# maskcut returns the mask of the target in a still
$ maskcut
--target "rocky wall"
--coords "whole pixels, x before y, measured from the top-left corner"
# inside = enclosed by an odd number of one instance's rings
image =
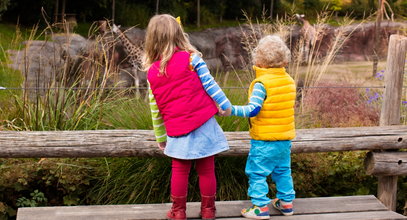
[[[70,67],[85,68],[87,64],[76,65],[79,61],[88,60],[102,56],[94,53],[94,51],[107,51],[106,59],[115,63],[118,69],[111,69],[113,73],[102,72],[107,68],[100,68],[101,76],[105,74],[111,74],[115,75],[109,83],[113,85],[118,83],[124,87],[134,86],[134,77],[140,77],[144,83],[140,84],[145,87],[145,73],[138,71],[135,74],[126,58],[126,53],[120,43],[116,44],[112,53],[111,48],[99,49],[105,46],[93,39],[88,39],[75,34],[66,35],[60,34],[52,37],[51,41],[24,41],[25,48],[20,51],[8,51],[12,62],[11,67],[20,70],[26,79],[25,87],[46,87],[55,79],[61,79],[62,74],[77,74],[78,70],[70,71]],[[232,67],[238,69],[250,64],[249,56],[242,43],[247,35],[261,37],[261,27],[256,27],[257,31],[253,32],[249,26],[208,29],[203,31],[188,33],[192,44],[200,51],[211,70],[227,70]],[[374,22],[347,26],[335,27],[324,24],[323,33],[321,33],[319,55],[323,57],[327,54],[340,28],[343,28],[345,35],[350,35],[349,39],[344,42],[342,47],[336,55],[335,62],[371,60],[374,44],[373,40]],[[381,59],[386,59],[388,39],[391,34],[407,32],[407,23],[384,21],[381,26],[379,55]],[[135,42],[144,40],[145,30],[133,28],[126,31],[126,35]],[[300,26],[292,26],[290,36],[293,38],[288,41],[292,50],[296,47],[296,43],[300,37]]]

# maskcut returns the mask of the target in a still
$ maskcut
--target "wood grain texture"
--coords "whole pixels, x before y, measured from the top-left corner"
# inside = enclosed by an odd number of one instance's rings
[[[365,166],[367,174],[371,175],[382,176],[403,176],[407,175],[407,152],[369,152],[366,157],[365,162]]]
[[[380,126],[396,125],[400,125],[400,114],[401,98],[403,83],[403,78],[406,54],[407,52],[407,37],[400,35],[390,35],[386,65],[385,84],[385,90],[383,96],[383,100],[380,118]],[[397,196],[397,176],[379,176],[378,183],[378,199],[391,210],[395,211]]]
[[[378,176],[378,189],[377,196],[380,201],[390,210],[394,211],[396,210],[397,200],[397,187],[398,177],[396,176]]]
[[[274,216],[270,219],[275,220],[403,220],[407,219],[407,217],[401,215],[394,212],[389,211],[385,211],[381,212],[373,211],[375,212],[360,212],[338,213],[317,214],[305,215],[282,216]],[[247,218],[240,217],[238,218],[222,218],[222,220],[247,220]]]
[[[0,157],[6,158],[65,157],[128,157],[139,156],[146,157],[163,155],[156,145],[155,138],[152,130],[88,130],[84,131],[24,131],[20,132],[12,131],[0,131]],[[293,140],[292,153],[298,153],[329,152],[346,151],[389,149],[407,149],[407,126],[385,126],[383,127],[363,127],[339,128],[297,129],[297,137]],[[250,138],[248,132],[224,132],[227,138],[231,149],[220,154],[222,156],[246,156],[250,148]]]
[[[109,220],[140,219],[164,219],[167,211],[171,206],[170,202],[162,204],[119,205],[92,206],[52,207],[18,208],[17,220],[97,220]],[[407,219],[407,218],[393,212],[389,212],[386,207],[377,200],[374,196],[370,195],[366,196],[325,197],[311,198],[299,198],[294,201],[295,215],[291,217],[284,216],[282,219],[319,219],[324,216],[329,217],[329,219],[358,219],[389,219],[384,217],[388,216],[397,217],[392,219]],[[250,201],[216,201],[217,211],[217,217],[220,218],[240,219],[240,209],[251,206]],[[187,214],[188,218],[199,218],[200,202],[190,202],[187,206]],[[271,215],[273,219],[279,218],[281,214],[270,206]],[[373,216],[382,216],[379,218],[367,218]],[[354,216],[354,218],[347,218],[350,216]],[[308,217],[312,216],[315,218]],[[361,218],[363,216],[367,217]]]
[[[392,125],[396,125],[400,124],[400,113],[401,99],[403,83],[403,78],[407,48],[407,37],[400,35],[390,35],[386,65],[385,86],[382,108],[380,118],[380,125],[383,126]]]

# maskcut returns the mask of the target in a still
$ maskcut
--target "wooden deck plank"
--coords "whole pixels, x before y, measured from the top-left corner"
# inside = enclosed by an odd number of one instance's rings
[[[338,213],[317,214],[307,215],[303,215],[283,216],[274,216],[270,219],[275,220],[403,220],[407,219],[407,217],[391,211],[375,211],[371,212],[360,212]],[[223,220],[247,220],[247,218],[240,217],[238,218],[220,218]]]
[[[23,208],[18,209],[17,220],[95,220],[109,220],[140,219],[164,219],[166,212],[170,207],[170,203],[162,204],[147,204],[125,205],[112,205],[80,206],[74,206]],[[334,213],[367,212],[386,212],[387,208],[372,195],[366,196],[323,197],[311,198],[299,198],[294,201],[295,216],[306,215],[310,216],[323,213]],[[250,201],[216,201],[217,211],[217,218],[239,218],[241,209],[250,206]],[[199,218],[200,202],[189,202],[187,206],[187,216],[190,218]],[[279,212],[270,207],[271,215],[280,216]]]

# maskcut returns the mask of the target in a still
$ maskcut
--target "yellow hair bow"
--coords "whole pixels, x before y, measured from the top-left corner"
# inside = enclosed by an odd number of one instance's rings
[[[176,19],[177,23],[181,26],[182,26],[181,19],[179,15]]]

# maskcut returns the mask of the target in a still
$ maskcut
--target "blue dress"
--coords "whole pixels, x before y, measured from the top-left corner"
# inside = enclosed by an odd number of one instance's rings
[[[189,160],[203,158],[217,154],[221,152],[229,149],[227,141],[222,129],[219,125],[214,117],[212,117],[206,122],[201,126],[188,134],[184,136],[178,137],[167,137],[167,144],[163,154],[173,158]]]

